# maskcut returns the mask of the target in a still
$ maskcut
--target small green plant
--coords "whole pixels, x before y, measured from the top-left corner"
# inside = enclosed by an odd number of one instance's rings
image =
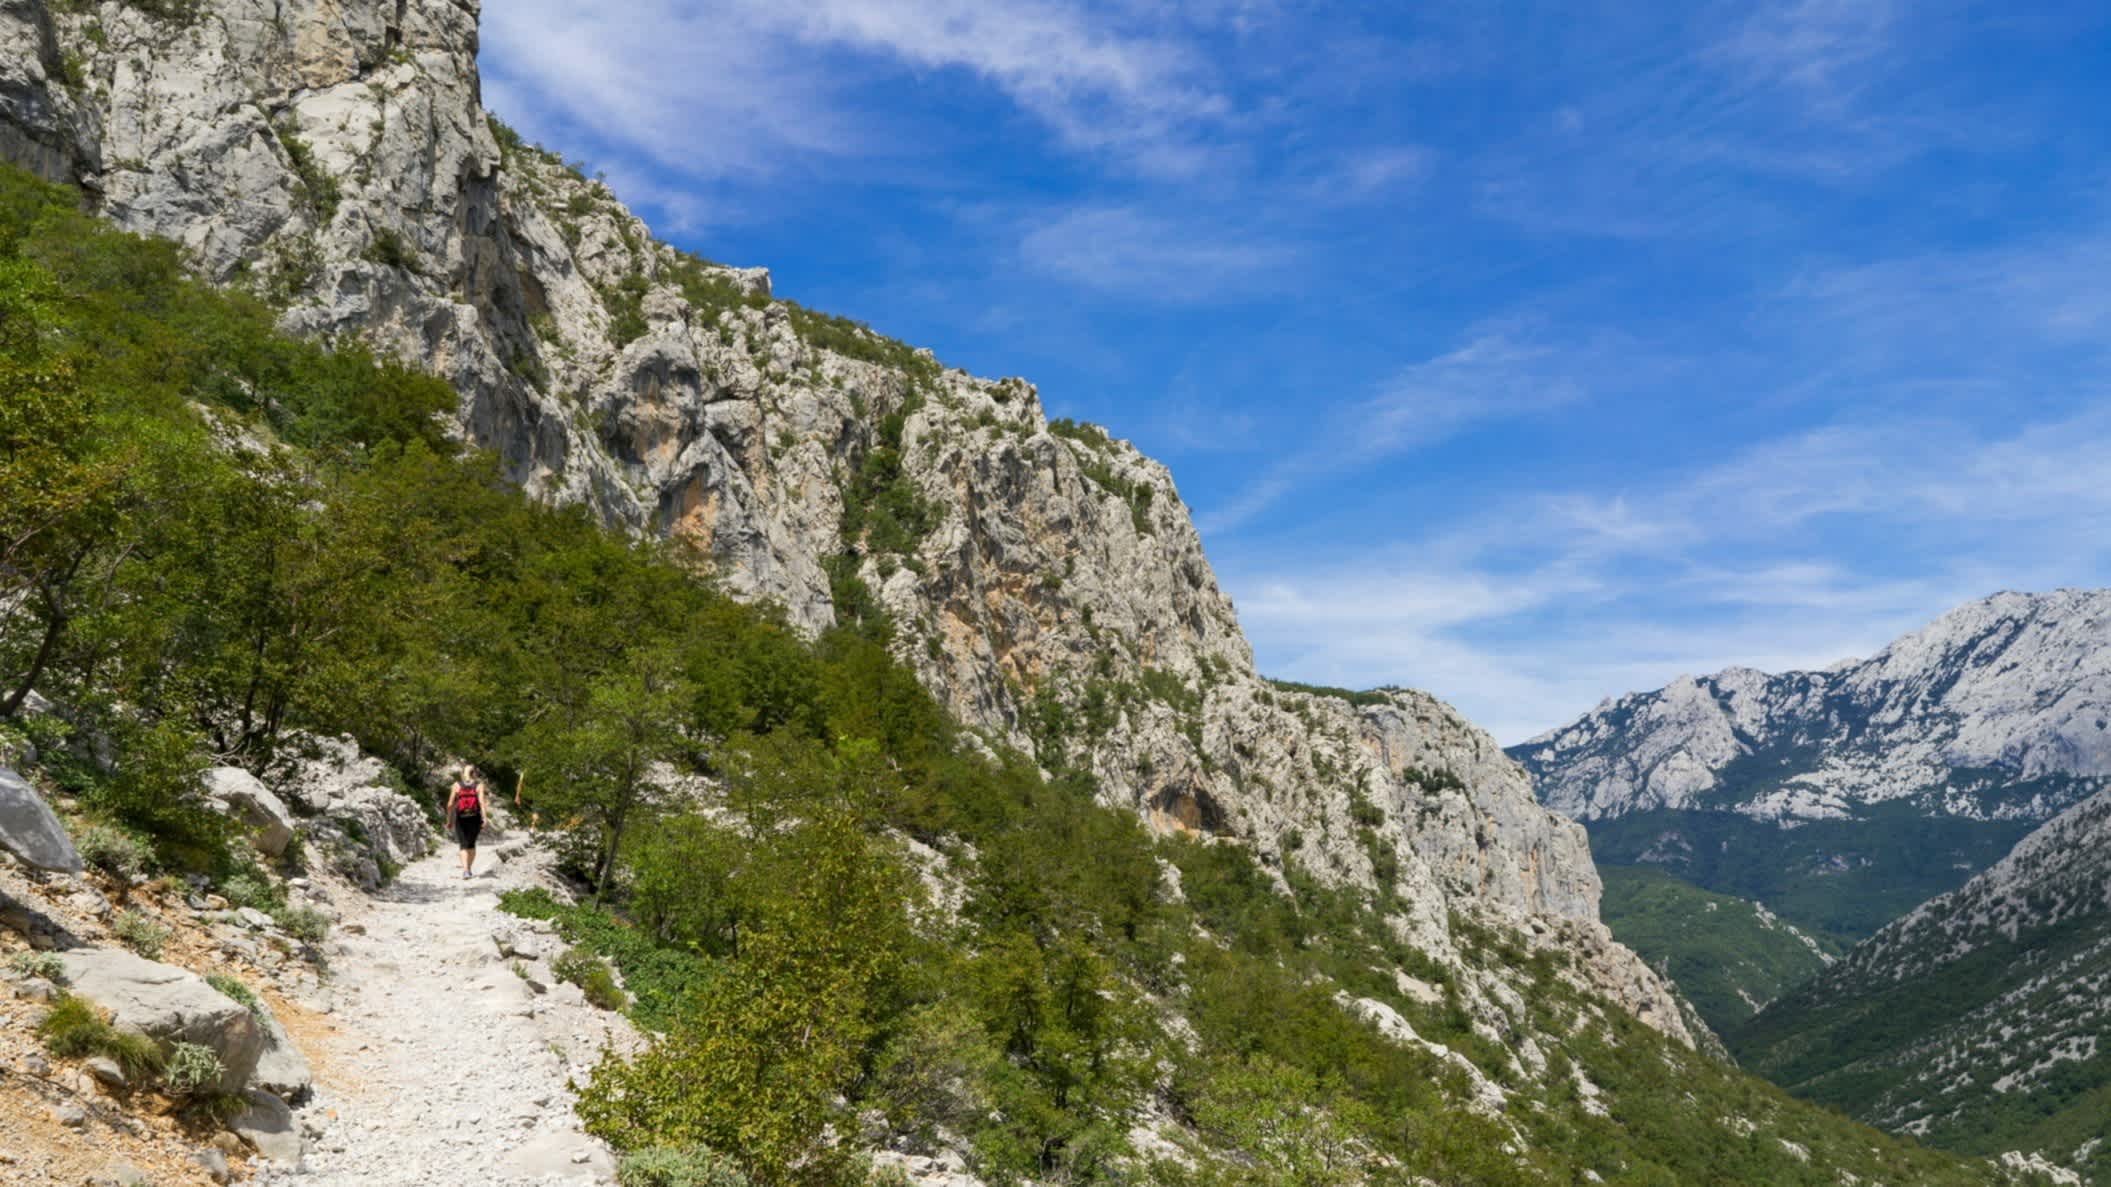
[[[334,218],[342,198],[339,182],[321,163],[311,146],[288,125],[277,128],[277,137],[300,184],[300,188],[316,223],[327,224]]]
[[[311,231],[298,234],[282,236],[272,243],[263,277],[265,294],[273,303],[285,304],[310,287],[321,275],[324,259],[320,242]]]
[[[552,969],[558,979],[577,985],[583,992],[590,1004],[602,1009],[620,1012],[628,1003],[628,997],[617,984],[612,971],[602,959],[576,947],[568,950],[553,962]]]
[[[319,944],[328,937],[331,921],[319,911],[309,907],[285,906],[272,912],[272,917],[282,931],[294,938],[308,944]]]
[[[413,273],[422,272],[416,248],[397,231],[389,227],[375,228],[371,241],[362,253],[362,258],[372,263]]]
[[[67,49],[61,55],[61,80],[68,89],[77,92],[85,88],[87,81],[87,70],[84,58],[77,50]]]
[[[694,1146],[679,1148],[654,1148],[641,1150],[625,1155],[618,1166],[619,1187],[748,1187],[749,1180],[736,1163],[708,1147]]]
[[[199,1044],[179,1041],[172,1046],[163,1064],[162,1079],[171,1095],[185,1097],[197,1095],[215,1088],[225,1073],[225,1066],[213,1049]]]
[[[159,1071],[163,1061],[158,1045],[148,1036],[116,1029],[88,1002],[69,994],[57,998],[38,1025],[38,1033],[47,1050],[63,1059],[102,1055],[115,1060],[129,1077]]]
[[[14,974],[24,977],[39,978],[56,983],[63,983],[65,979],[63,962],[57,955],[47,952],[23,951],[12,954],[8,960],[8,966]]]
[[[269,912],[283,906],[283,898],[265,877],[253,872],[238,872],[223,880],[217,890],[235,909],[247,907]]]
[[[82,831],[75,839],[75,846],[84,863],[115,879],[126,882],[145,873],[151,864],[151,850],[144,842],[121,830],[105,825],[92,825]]]
[[[113,933],[124,946],[144,958],[154,960],[159,958],[172,933],[169,929],[138,911],[125,910],[119,912],[112,918],[110,926]]]
[[[266,1016],[263,1004],[254,991],[241,981],[230,975],[222,973],[209,973],[204,979],[216,990],[244,1007],[252,1014],[260,1018]]]

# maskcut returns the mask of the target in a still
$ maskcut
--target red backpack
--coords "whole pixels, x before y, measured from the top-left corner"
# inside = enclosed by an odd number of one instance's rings
[[[456,815],[480,815],[480,795],[475,787],[457,784],[454,789],[454,809]]]

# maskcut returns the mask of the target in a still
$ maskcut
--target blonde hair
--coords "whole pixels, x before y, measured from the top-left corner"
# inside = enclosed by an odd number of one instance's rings
[[[463,764],[460,775],[460,782],[466,785],[473,785],[480,782],[480,773],[474,764]]]

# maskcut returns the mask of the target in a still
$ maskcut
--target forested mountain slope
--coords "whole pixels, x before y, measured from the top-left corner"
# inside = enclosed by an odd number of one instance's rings
[[[1786,991],[1796,988],[1823,970],[1837,954],[1839,947],[1805,933],[1758,903],[1704,891],[1656,867],[1601,866],[1605,889],[1601,915],[1617,940],[1636,951],[1673,981],[1708,1025],[1719,1032],[1743,1022]]]
[[[1873,1123],[1961,1150],[2034,1149],[2103,1177],[2111,1167],[2111,1051],[2103,1046],[2111,1014],[2111,792],[2101,792],[2035,830],[2006,857],[1957,890],[1923,905],[1862,943],[1812,984],[1771,1005],[1727,1037],[1748,1065],[1803,1095],[1841,1107]]]

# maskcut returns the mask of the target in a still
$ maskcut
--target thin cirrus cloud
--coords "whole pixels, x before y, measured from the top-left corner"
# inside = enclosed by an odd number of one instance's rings
[[[588,133],[602,150],[703,180],[777,172],[794,162],[908,151],[912,138],[873,113],[861,88],[911,78],[923,72],[959,70],[975,77],[1045,124],[1062,143],[1074,149],[1115,155],[1151,170],[1177,172],[1198,158],[1191,129],[1226,115],[1227,101],[1211,84],[1208,65],[1158,21],[1130,9],[1046,0],[825,0],[793,6],[765,0],[647,0],[618,6],[515,0],[484,13],[485,61],[492,106],[553,136],[569,131]]]
[[[1582,376],[1599,373],[1611,345],[1603,341],[1559,348],[1532,340],[1528,327],[1498,322],[1475,327],[1465,344],[1433,358],[1404,367],[1374,393],[1337,411],[1309,440],[1222,501],[1199,514],[1197,527],[1210,536],[1232,534],[1308,484],[1345,478],[1386,459],[1434,447],[1469,430],[1512,419],[1542,414],[1585,397]]]
[[[1610,495],[1531,493],[1424,540],[1390,542],[1347,561],[1228,571],[1224,581],[1257,648],[1279,676],[1358,687],[1394,681],[1434,689],[1509,744],[1571,719],[1604,697],[1738,664],[1775,671],[1862,656],[1957,604],[1998,590],[2111,581],[2111,493],[2095,460],[2111,454],[2111,395],[2071,417],[2033,422],[1993,437],[1959,423],[1926,420],[1831,425],[1770,440],[1686,475]],[[1907,539],[1941,548],[1887,576],[1870,571],[1820,539],[1818,525],[1869,550]]]
[[[1019,244],[1021,262],[1041,273],[1086,288],[1152,302],[1187,303],[1237,299],[1281,284],[1283,275],[1298,259],[1294,246],[1234,230],[1213,232],[1204,226],[1133,207],[1119,206],[1069,210],[1024,232]]]

